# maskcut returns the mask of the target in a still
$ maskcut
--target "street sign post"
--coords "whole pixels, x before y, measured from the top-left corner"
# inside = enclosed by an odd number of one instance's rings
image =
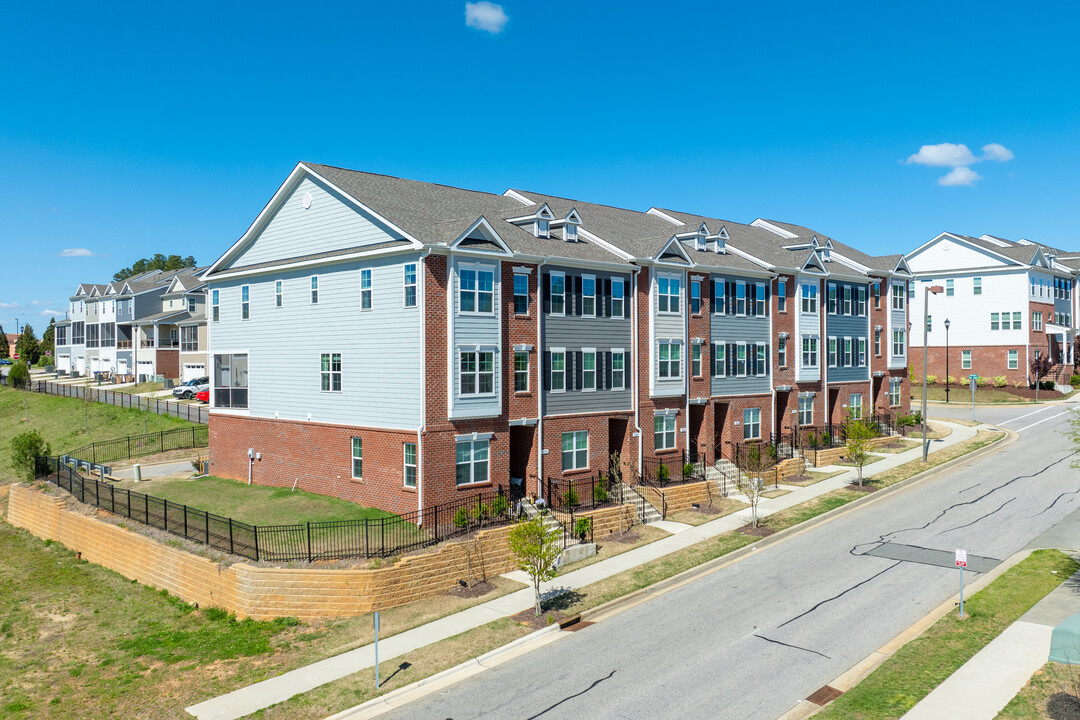
[[[967,555],[966,550],[956,549],[955,552],[955,564],[960,570],[960,596],[959,615],[961,618],[965,618],[964,609],[963,580],[963,573],[964,569],[967,565]]]
[[[969,377],[971,391],[972,397],[972,421],[975,422],[975,395],[977,383],[977,378],[978,376],[974,374],[970,374]]]
[[[13,359],[16,360],[20,359],[20,354],[16,352],[12,356]]]

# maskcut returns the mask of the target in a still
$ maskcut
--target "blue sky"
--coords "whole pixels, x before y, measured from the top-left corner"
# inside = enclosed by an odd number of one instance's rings
[[[0,31],[0,155],[6,162],[0,181],[0,324],[13,333],[15,317],[40,331],[80,281],[108,281],[116,270],[155,252],[192,255],[209,264],[239,237],[298,160],[306,160],[501,193],[512,186],[645,210],[655,204],[749,223],[758,216],[805,224],[875,254],[908,251],[943,230],[1021,237],[1078,250],[1080,98],[1073,33],[1080,11],[1074,4],[954,3],[641,3],[507,2],[475,8],[470,28],[464,1],[403,3],[18,3],[6,8]],[[61,257],[76,248],[94,255]],[[969,184],[939,185],[946,176]]]

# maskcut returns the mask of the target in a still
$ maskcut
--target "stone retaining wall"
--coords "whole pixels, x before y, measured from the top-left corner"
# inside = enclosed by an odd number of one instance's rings
[[[468,540],[447,543],[428,553],[406,556],[392,566],[379,569],[283,569],[256,567],[242,562],[224,567],[210,560],[104,521],[65,509],[65,499],[49,496],[24,485],[13,485],[9,494],[8,522],[44,539],[56,540],[71,550],[81,552],[83,558],[150,586],[163,589],[188,602],[224,608],[240,616],[261,619],[283,616],[310,618],[357,615],[393,607],[446,593],[471,571],[472,578],[493,577],[517,568],[507,544],[510,526],[481,531]],[[611,520],[595,521],[600,528],[617,522],[617,508],[610,509]]]

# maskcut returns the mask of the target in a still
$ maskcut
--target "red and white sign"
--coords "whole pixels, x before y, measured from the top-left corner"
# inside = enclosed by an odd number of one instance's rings
[[[20,357],[19,353],[14,353],[12,356],[13,359],[18,360]]]
[[[967,567],[967,555],[966,550],[956,549],[955,552],[955,565],[958,567],[963,568]]]

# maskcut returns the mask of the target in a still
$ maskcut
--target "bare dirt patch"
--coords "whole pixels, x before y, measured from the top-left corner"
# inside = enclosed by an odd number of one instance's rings
[[[738,528],[737,532],[747,535],[759,537],[766,537],[775,533],[776,529],[762,525],[760,525],[756,528],[749,524]]]

